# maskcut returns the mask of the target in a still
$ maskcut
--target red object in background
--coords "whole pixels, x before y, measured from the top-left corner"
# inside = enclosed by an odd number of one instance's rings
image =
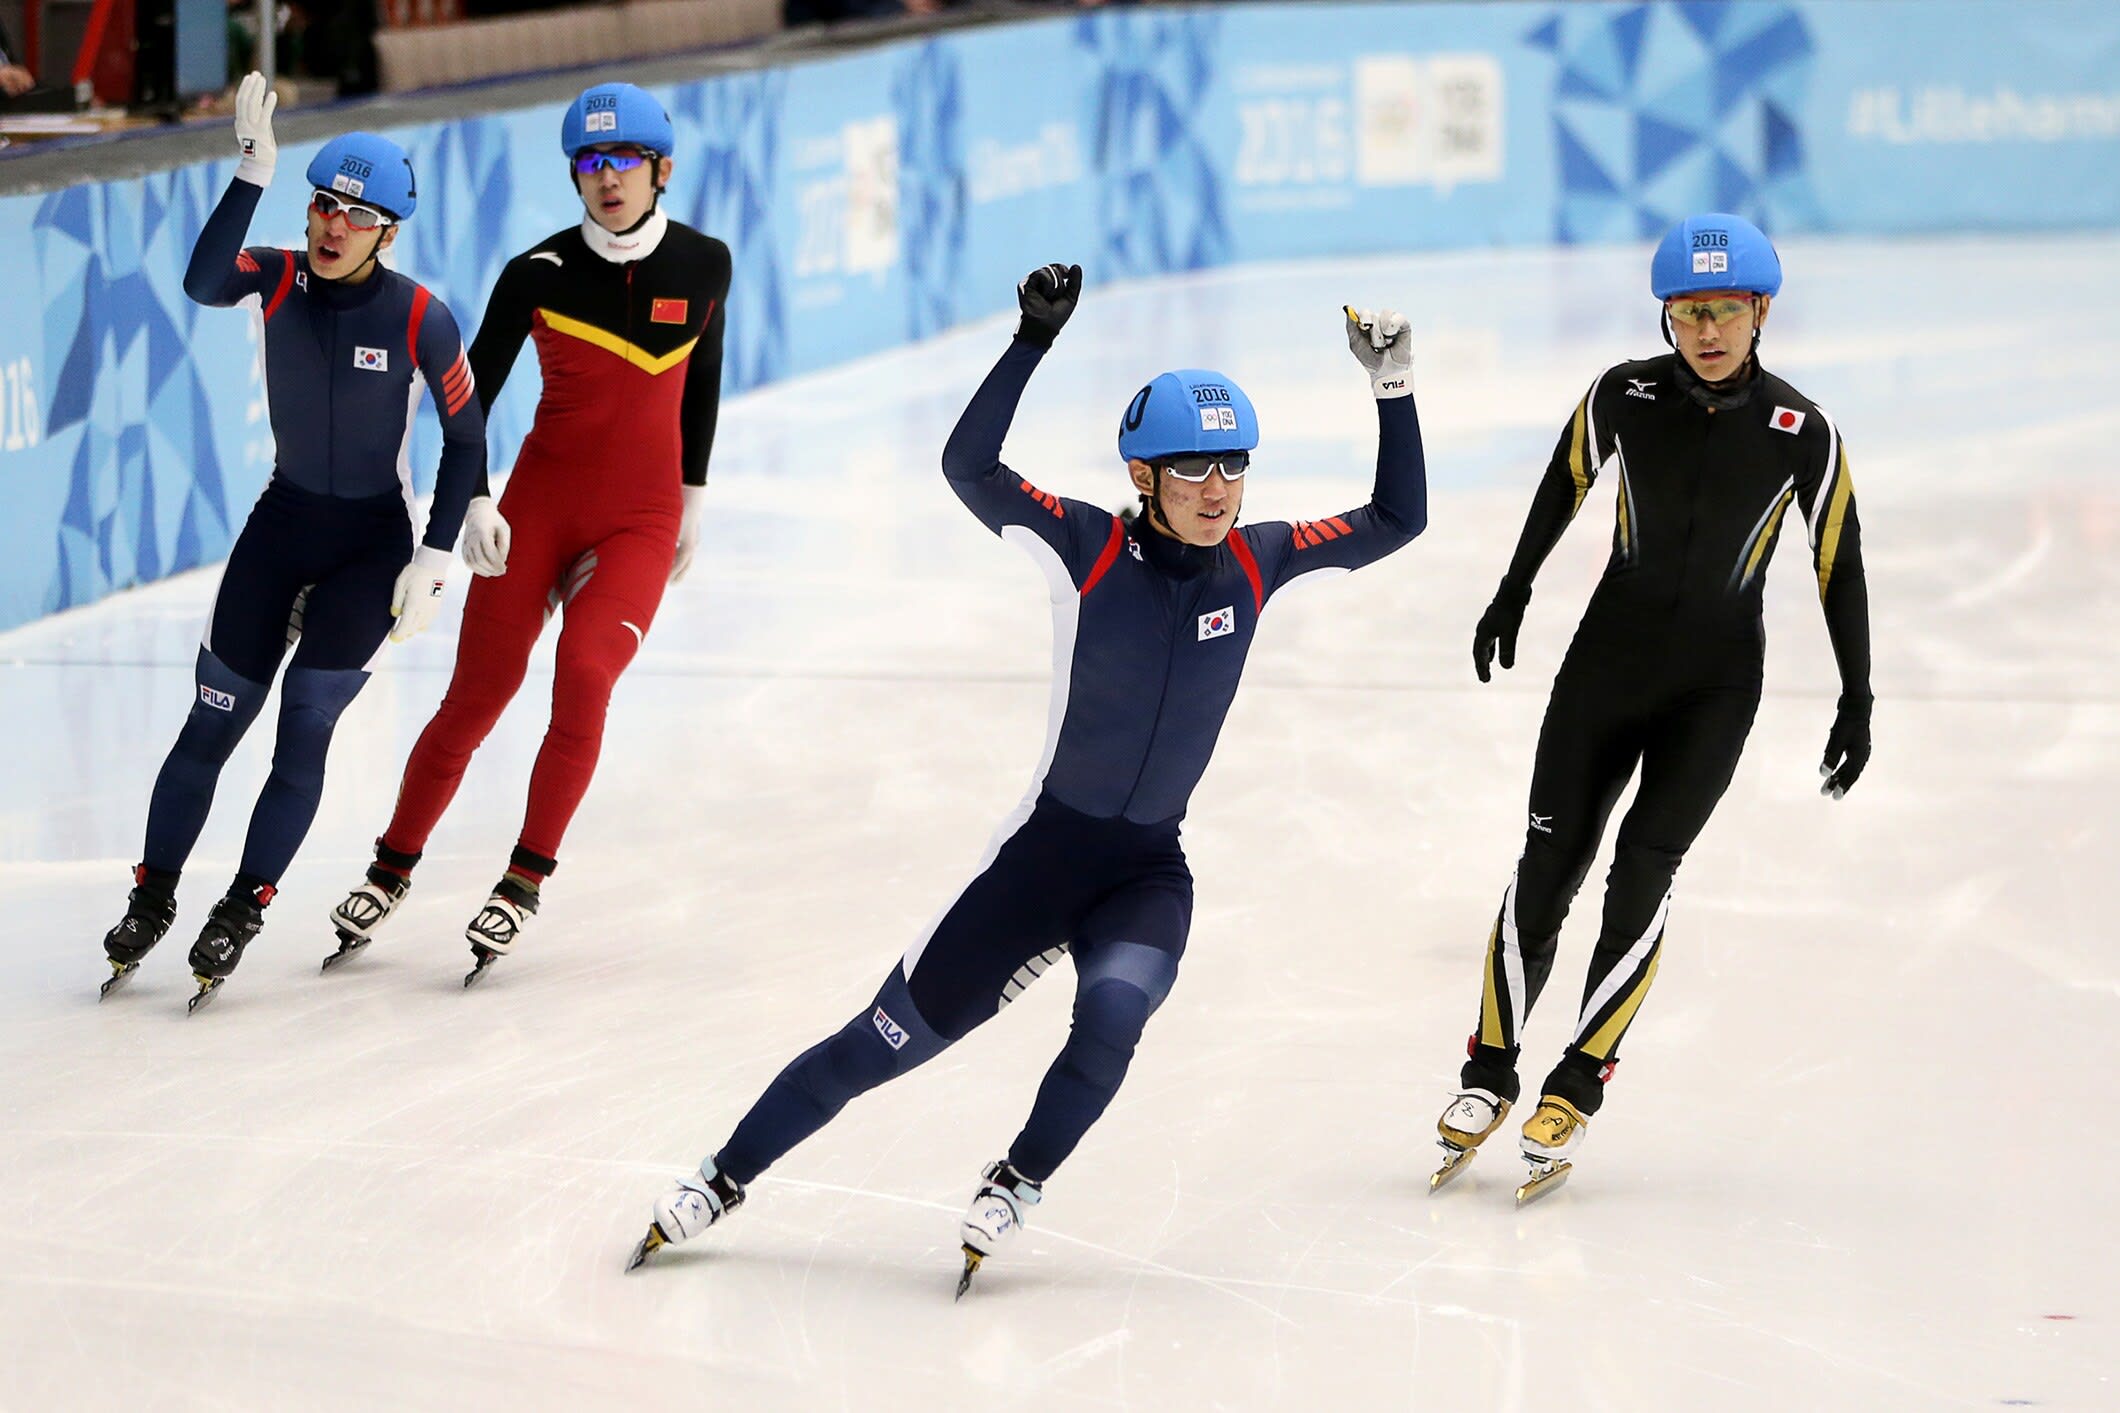
[[[83,80],[91,80],[96,97],[105,103],[124,104],[131,98],[135,73],[135,7],[129,0],[96,0],[87,24],[70,80],[77,87]],[[37,0],[28,0],[33,7]]]
[[[23,39],[25,67],[34,75],[41,77],[41,0],[24,0],[23,13]]]

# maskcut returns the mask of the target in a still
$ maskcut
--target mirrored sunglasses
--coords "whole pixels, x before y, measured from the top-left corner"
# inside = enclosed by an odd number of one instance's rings
[[[311,209],[322,218],[328,219],[335,215],[343,215],[349,227],[355,230],[367,231],[396,224],[396,218],[378,208],[347,201],[332,192],[320,189],[313,194]]]
[[[633,170],[649,160],[651,154],[637,149],[608,151],[584,150],[576,155],[572,164],[575,174],[584,176],[592,175],[606,168],[621,173]]]
[[[1161,462],[1161,469],[1175,479],[1193,484],[1203,484],[1212,473],[1219,470],[1226,481],[1234,482],[1243,478],[1248,468],[1249,452],[1237,451],[1233,452],[1172,457]]]
[[[1751,311],[1754,307],[1752,298],[1721,297],[1712,299],[1675,299],[1667,303],[1666,308],[1671,319],[1676,323],[1694,327],[1711,322],[1717,325],[1726,324]]]

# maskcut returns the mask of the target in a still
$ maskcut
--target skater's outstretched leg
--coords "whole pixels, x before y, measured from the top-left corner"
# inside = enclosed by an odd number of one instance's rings
[[[194,700],[187,719],[156,780],[149,807],[143,863],[152,870],[173,874],[182,869],[206,821],[222,768],[263,707],[270,684],[243,677],[225,665],[215,654],[202,646],[196,657]]]
[[[774,1079],[712,1160],[739,1185],[748,1185],[783,1155],[831,1121],[851,1099],[912,1070],[945,1050],[950,1042],[933,1030],[913,1003],[901,970],[895,967],[870,1004],[833,1035],[806,1050]]]
[[[1125,1076],[1147,1020],[1165,999],[1177,975],[1178,957],[1161,948],[1123,941],[1078,944],[1072,949],[1078,976],[1070,1037],[1043,1079],[1028,1120],[1008,1151],[1007,1165],[1033,1183],[1043,1184],[1065,1160],[1111,1102]]]

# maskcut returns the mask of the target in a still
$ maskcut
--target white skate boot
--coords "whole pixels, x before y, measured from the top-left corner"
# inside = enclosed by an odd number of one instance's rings
[[[478,980],[497,958],[510,952],[524,923],[538,911],[538,890],[510,876],[503,876],[483,907],[466,929],[466,936],[474,954],[475,966],[465,977],[464,985],[468,987]]]
[[[338,949],[324,959],[321,970],[326,972],[366,947],[381,924],[386,921],[409,891],[410,878],[372,865],[363,883],[332,909],[330,918],[338,940]]]
[[[1511,1102],[1488,1090],[1471,1087],[1456,1094],[1437,1122],[1438,1142],[1445,1155],[1442,1164],[1431,1176],[1431,1193],[1438,1190],[1460,1173],[1480,1146],[1501,1124],[1511,1108]]]
[[[965,1264],[956,1292],[958,1300],[965,1294],[980,1263],[1023,1228],[1025,1209],[1042,1201],[1042,1186],[1024,1177],[1005,1161],[995,1161],[984,1170],[980,1187],[960,1228]]]
[[[1586,1137],[1587,1119],[1572,1103],[1556,1095],[1543,1095],[1532,1117],[1522,1126],[1520,1148],[1530,1168],[1530,1177],[1517,1190],[1517,1203],[1522,1205],[1544,1192],[1561,1185],[1572,1167],[1569,1158]]]
[[[632,1254],[626,1269],[632,1272],[660,1247],[685,1241],[702,1232],[743,1203],[744,1188],[717,1169],[712,1158],[704,1160],[699,1171],[681,1180],[657,1202],[651,1226]]]

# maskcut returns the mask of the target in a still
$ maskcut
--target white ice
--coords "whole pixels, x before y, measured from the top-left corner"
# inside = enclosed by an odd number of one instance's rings
[[[1095,290],[1028,393],[1008,457],[1046,488],[1117,504],[1125,498],[1111,437],[1127,396],[1164,365],[1221,365],[1254,393],[1266,431],[1244,512],[1254,519],[1336,512],[1365,498],[1375,434],[1364,379],[1342,344],[1341,302],[1398,304],[1412,315],[1434,499],[1429,532],[1393,560],[1276,603],[1186,831],[1200,901],[1185,967],[1112,1110],[1051,1184],[1026,1239],[953,1306],[957,1221],[982,1162],[1003,1152],[1066,1028],[1067,968],[926,1070],[863,1100],[763,1178],[735,1220],[629,1278],[620,1269],[662,1188],[717,1143],[782,1063],[848,1017],[964,877],[1029,778],[1043,735],[1049,641],[1041,576],[959,507],[936,469],[950,423],[1007,336],[1003,321],[732,401],[722,415],[706,543],[617,692],[601,768],[524,946],[470,993],[461,930],[505,862],[546,711],[550,642],[437,834],[408,905],[366,956],[323,978],[327,909],[354,883],[453,657],[454,618],[393,657],[340,727],[321,816],[240,973],[196,1018],[183,951],[234,864],[270,751],[270,711],[232,764],[186,880],[177,929],[126,991],[99,1005],[100,936],[120,912],[152,778],[185,713],[211,569],[0,636],[0,1389],[2,1408],[1055,1408],[1874,1409],[2115,1407],[2120,962],[2108,896],[2120,851],[2120,490],[2120,240],[1791,241],[1767,359],[1837,417],[1852,455],[1874,611],[1877,757],[1845,802],[1816,792],[1836,680],[1800,538],[1786,536],[1771,578],[1769,689],[1736,782],[1682,871],[1663,966],[1569,1186],[1520,1212],[1506,1140],[1431,1200],[1432,1132],[1476,1014],[1479,954],[1518,844],[1534,740],[1551,677],[1610,541],[1611,487],[1602,484],[1539,583],[1516,671],[1480,687],[1467,649],[1558,429],[1599,367],[1659,349],[1640,247],[1285,265]],[[1531,1085],[1567,1037],[1596,920],[1599,862],[1527,1041]]]

